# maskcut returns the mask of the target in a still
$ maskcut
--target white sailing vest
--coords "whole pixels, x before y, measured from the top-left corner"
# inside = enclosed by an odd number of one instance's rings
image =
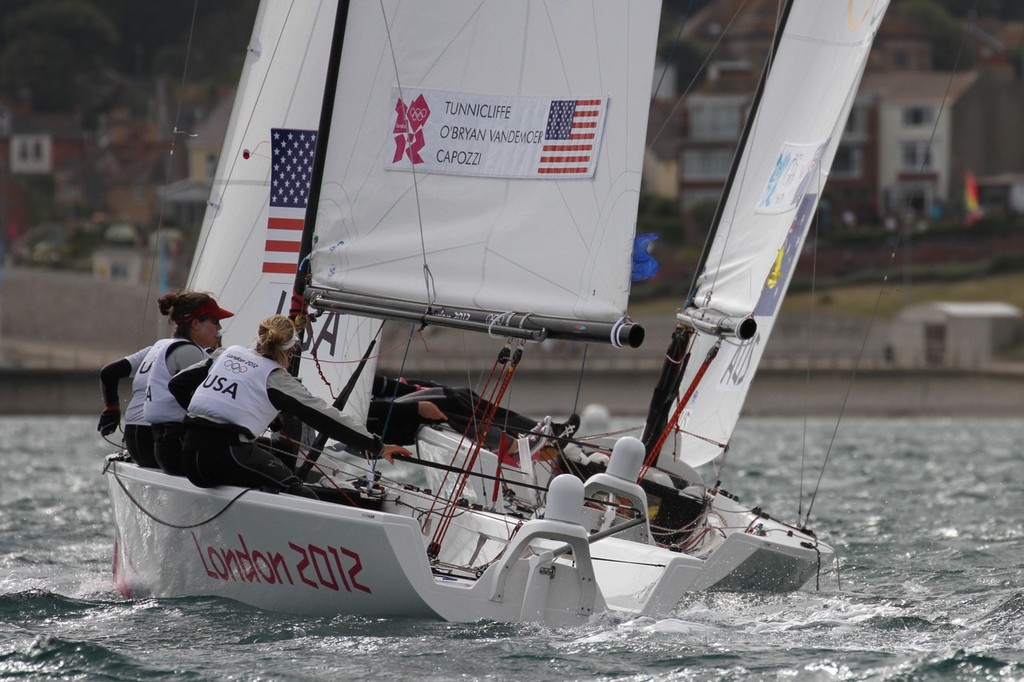
[[[230,346],[214,358],[207,377],[193,395],[188,408],[188,415],[208,417],[245,428],[254,437],[263,433],[279,412],[270,402],[267,390],[267,381],[272,370],[282,368],[278,363],[242,346]]]
[[[145,362],[152,345],[135,353],[125,358],[131,366],[132,388],[132,395],[126,407],[124,416],[126,425],[148,425],[143,413],[147,382],[150,366]]]
[[[172,338],[159,341],[154,345],[144,361],[150,365],[148,373],[143,411],[145,422],[150,424],[179,423],[183,421],[186,413],[173,397],[168,388],[171,374],[167,365],[167,357],[173,347],[185,343],[193,343],[187,339]]]

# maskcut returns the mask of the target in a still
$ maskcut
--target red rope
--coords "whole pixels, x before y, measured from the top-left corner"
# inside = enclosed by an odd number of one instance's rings
[[[504,348],[495,362],[484,389],[483,393],[487,391],[498,367],[502,367],[500,380],[495,383],[489,406],[477,424],[477,436],[464,459],[461,474],[453,492],[447,501],[447,505],[436,528],[429,547],[428,553],[436,557],[446,534],[455,516],[458,505],[480,453],[484,439],[484,435],[492,424],[498,406],[503,399],[523,352],[518,348],[510,361],[506,361],[508,348]],[[453,465],[462,444],[468,437],[471,421],[467,428],[452,460]],[[482,394],[480,400],[474,407],[474,416],[485,398]],[[448,476],[446,472],[445,483]]]
[[[670,432],[675,429],[679,418],[682,413],[719,350],[719,345],[715,344],[710,350],[683,397],[679,400],[671,418],[667,421],[666,425],[655,444],[651,449],[646,458],[639,475],[639,480],[643,480],[649,470],[657,460],[659,454]]]

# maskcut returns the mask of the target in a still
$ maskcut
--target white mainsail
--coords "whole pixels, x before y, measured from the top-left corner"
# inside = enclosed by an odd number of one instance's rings
[[[511,311],[571,321],[614,323],[625,315],[660,6],[659,0],[544,1],[462,0],[434,4],[426,13],[412,3],[388,0],[381,3],[354,3],[349,14],[311,258],[314,290],[366,296],[365,314],[380,314],[389,300],[410,303],[456,323],[466,310],[491,312],[490,322]],[[541,147],[567,132],[557,126],[566,105],[579,117],[592,116],[596,135],[575,143],[591,148],[562,155],[579,157],[586,171],[539,171],[551,162]]]
[[[687,368],[680,383],[680,396],[689,390],[709,351],[721,340],[720,349],[682,412],[678,425],[683,430],[676,448],[664,447],[658,460],[658,467],[682,475],[686,470],[676,462],[698,467],[718,456],[730,438],[803,245],[858,88],[876,32],[889,0],[851,0],[847,3],[795,0],[783,17],[780,38],[770,60],[763,92],[734,167],[734,174],[720,210],[720,217],[691,299],[678,315],[684,322],[698,327]],[[752,318],[757,331],[749,340],[709,331],[707,327],[730,327]]]
[[[288,314],[298,260],[305,194],[298,208],[271,206],[270,196],[275,190],[275,149],[286,155],[293,147],[278,145],[286,135],[302,135],[307,154],[303,163],[312,163],[312,150],[319,122],[338,0],[324,0],[317,2],[261,2],[241,76],[189,279],[189,288],[210,292],[236,316],[224,321],[224,343],[249,345],[254,341],[259,321],[274,313]],[[320,318],[307,338],[299,374],[308,388],[329,400],[341,391],[380,322],[329,313]],[[363,421],[375,366],[372,360],[360,375],[360,390],[353,390],[345,411]]]

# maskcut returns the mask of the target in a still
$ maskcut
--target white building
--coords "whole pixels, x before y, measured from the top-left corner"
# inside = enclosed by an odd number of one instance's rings
[[[931,302],[905,307],[893,321],[890,331],[890,347],[893,361],[897,366],[908,368],[937,367],[971,369],[983,366],[999,351],[1018,342],[1024,333],[1021,310],[1013,305],[997,302],[954,303],[950,302]]]

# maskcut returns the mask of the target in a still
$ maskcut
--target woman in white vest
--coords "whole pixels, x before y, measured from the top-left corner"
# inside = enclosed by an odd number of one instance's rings
[[[154,457],[160,468],[168,474],[185,475],[181,453],[185,412],[170,393],[168,383],[176,373],[209,357],[208,352],[220,346],[221,320],[234,314],[221,308],[213,297],[206,293],[183,291],[165,294],[159,298],[160,311],[176,325],[172,338],[161,340],[154,344],[143,363],[150,366],[143,405],[144,419],[151,425]]]
[[[401,446],[386,445],[348,417],[310,393],[297,379],[287,372],[290,354],[298,340],[292,323],[286,316],[274,315],[261,322],[255,350],[235,345],[215,352],[209,360],[183,371],[172,378],[169,388],[181,405],[188,405],[183,446],[184,461],[190,481],[199,486],[234,485],[249,487],[268,487],[280,491],[316,498],[315,492],[304,486],[285,461],[254,442],[281,413],[296,417],[315,429],[357,450],[368,451],[391,461],[394,454],[411,454]]]
[[[100,373],[102,391],[105,407],[100,417],[97,429],[102,436],[108,436],[119,427],[121,419],[121,409],[118,386],[121,379],[132,377],[132,394],[125,410],[124,445],[133,461],[144,467],[154,468],[158,467],[153,452],[153,442],[151,430],[143,415],[143,407],[148,369],[142,362],[152,346],[148,346],[125,357],[104,366]]]
[[[231,316],[229,312],[220,309],[212,297],[205,293],[182,291],[165,294],[158,301],[160,312],[176,324],[173,338],[164,339],[103,367],[100,374],[105,409],[101,415],[97,429],[104,437],[114,432],[120,423],[121,414],[118,384],[121,379],[132,377],[132,395],[125,410],[124,443],[132,460],[144,467],[157,468],[160,464],[151,424],[155,422],[149,413],[148,402],[154,391],[168,395],[165,385],[171,374],[204,358],[203,348],[214,348],[217,344],[219,333],[219,319]],[[165,418],[157,412],[158,422],[177,421],[179,433],[185,412],[175,404],[179,413]],[[152,380],[154,374],[167,374],[156,382]],[[180,432],[177,449],[180,453]],[[164,430],[156,429],[162,437]]]

